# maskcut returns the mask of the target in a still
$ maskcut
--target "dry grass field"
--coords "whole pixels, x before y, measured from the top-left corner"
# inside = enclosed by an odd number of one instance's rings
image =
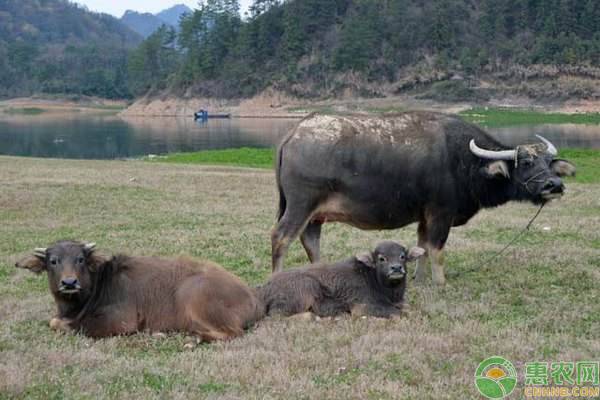
[[[229,342],[202,345],[191,351],[183,350],[184,336],[174,334],[162,339],[143,334],[99,340],[55,333],[47,327],[55,309],[44,277],[13,268],[15,262],[34,248],[66,237],[96,242],[103,252],[125,252],[137,255],[187,255],[215,260],[253,285],[266,280],[270,269],[270,230],[275,218],[276,198],[273,172],[266,170],[121,161],[73,161],[0,157],[0,398],[49,399],[152,399],[156,398],[261,399],[481,399],[473,384],[473,374],[480,360],[498,354],[512,361],[521,375],[524,362],[597,360],[600,354],[600,184],[569,183],[565,198],[545,207],[527,235],[503,255],[472,273],[469,268],[500,248],[524,227],[537,208],[527,204],[512,204],[479,213],[468,225],[452,231],[447,247],[448,285],[443,288],[410,286],[407,294],[408,310],[406,317],[399,320],[341,318],[337,320],[305,321],[286,319],[266,319],[240,339]],[[395,239],[408,245],[416,242],[415,225],[396,231],[366,232],[337,224],[324,228],[323,257],[327,260],[341,259],[371,247],[380,239]],[[307,263],[297,242],[287,258],[287,266]],[[522,398],[522,380],[511,398]]]

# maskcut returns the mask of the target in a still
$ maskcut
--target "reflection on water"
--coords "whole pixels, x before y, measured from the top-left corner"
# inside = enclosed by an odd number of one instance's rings
[[[520,144],[540,142],[535,136],[535,134],[541,135],[552,142],[558,148],[600,148],[600,125],[562,124],[542,124],[538,125],[513,126],[511,127],[486,129],[492,134],[502,143],[509,146],[515,146]]]
[[[108,159],[132,157],[150,154],[161,154],[202,150],[242,147],[269,147],[276,143],[284,136],[297,119],[217,119],[204,122],[196,122],[192,119],[174,118],[123,118],[116,116],[83,115],[57,116],[20,116],[0,117],[0,154],[26,156],[94,159]]]
[[[184,118],[123,118],[115,116],[65,114],[57,115],[50,114],[37,116],[7,115],[0,114],[0,154],[42,157],[105,159],[132,157],[144,155],[239,147],[272,147],[299,121],[294,119],[214,119],[203,123]],[[577,147],[600,148],[600,125],[537,125],[487,129],[503,143],[510,146],[537,141],[535,134],[541,134],[553,142],[558,147]]]

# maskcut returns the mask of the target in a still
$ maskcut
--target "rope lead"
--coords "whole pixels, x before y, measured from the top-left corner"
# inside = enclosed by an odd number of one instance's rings
[[[471,273],[476,271],[486,264],[487,264],[499,256],[518,240],[524,233],[528,231],[535,220],[541,212],[546,203],[547,202],[543,202],[535,214],[530,220],[526,226],[508,243],[500,250],[498,251],[490,257],[486,259],[482,262],[474,265],[468,269],[462,272],[457,272],[456,275]]]

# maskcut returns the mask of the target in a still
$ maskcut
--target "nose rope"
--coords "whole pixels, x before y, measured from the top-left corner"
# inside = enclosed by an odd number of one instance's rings
[[[542,183],[545,181],[541,179],[534,179],[545,173],[545,171],[540,171],[540,172],[534,175],[524,182],[517,179],[515,180],[520,184],[526,189],[528,193],[533,195],[532,191],[530,190],[528,186],[531,182]]]
[[[492,261],[500,255],[516,242],[524,233],[528,231],[532,224],[541,212],[546,203],[544,201],[540,206],[535,214],[524,228],[510,241],[500,250],[495,253],[483,261],[475,264],[466,270],[455,274],[457,276],[464,274],[468,274],[480,270],[482,266]]]

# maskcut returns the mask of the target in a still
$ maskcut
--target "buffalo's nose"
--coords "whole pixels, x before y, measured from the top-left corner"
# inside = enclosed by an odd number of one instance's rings
[[[547,180],[542,189],[544,191],[549,191],[555,193],[559,193],[563,191],[564,190],[564,186],[561,179],[557,177],[552,177]]]
[[[70,278],[65,278],[61,280],[61,284],[66,287],[72,287],[76,286],[78,282],[76,278],[68,277]]]
[[[393,273],[405,273],[405,270],[403,265],[394,265],[390,267],[390,268]]]

